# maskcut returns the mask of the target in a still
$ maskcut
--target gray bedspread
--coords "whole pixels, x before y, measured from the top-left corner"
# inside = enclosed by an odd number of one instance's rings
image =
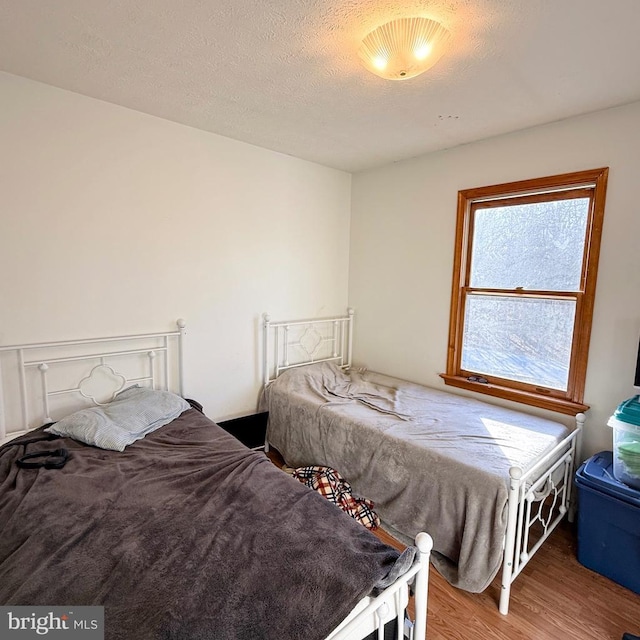
[[[286,371],[266,388],[260,403],[269,411],[268,439],[292,467],[315,464],[336,468],[352,485],[356,495],[373,500],[385,527],[409,539],[421,530],[430,533],[434,540],[433,564],[453,585],[475,593],[486,589],[500,568],[506,526],[509,467],[518,465],[525,471],[569,433],[562,424],[374,373],[345,372],[331,363],[319,363]]]
[[[63,470],[21,469],[14,463],[25,447],[12,445],[0,448],[0,605],[104,605],[107,640],[177,639],[310,640],[324,638],[368,592],[382,585],[410,559],[385,544],[329,502],[276,468],[262,453],[252,452],[196,410],[188,410],[180,417],[121,452],[101,450],[67,438],[29,445],[28,450],[67,447],[71,456]]]

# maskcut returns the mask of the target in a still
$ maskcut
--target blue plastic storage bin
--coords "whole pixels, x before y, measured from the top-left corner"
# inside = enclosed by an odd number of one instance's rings
[[[576,484],[578,488],[578,561],[586,567],[640,594],[640,491],[632,488],[617,480],[613,473],[613,454],[608,450],[595,455],[580,466],[576,474]]]

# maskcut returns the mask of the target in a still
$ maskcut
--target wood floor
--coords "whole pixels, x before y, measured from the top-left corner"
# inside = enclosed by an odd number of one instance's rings
[[[585,568],[577,562],[575,554],[575,535],[569,526],[557,529],[533,558],[513,585],[509,615],[503,617],[497,609],[500,587],[499,578],[482,594],[473,594],[453,588],[432,567],[430,573],[427,640],[620,640],[624,631],[640,635],[640,596]],[[378,531],[378,536],[393,546],[403,547],[383,531]]]
[[[577,562],[575,551],[575,535],[572,527],[567,525],[558,528],[536,554],[513,584],[509,614],[502,617],[497,608],[500,589],[499,576],[482,594],[473,594],[453,588],[432,567],[430,573],[427,640],[621,640],[624,631],[640,636],[640,596],[585,568]],[[376,534],[386,542],[398,548],[403,546],[385,532],[380,530]],[[282,465],[282,461],[275,452],[268,454],[275,464]]]

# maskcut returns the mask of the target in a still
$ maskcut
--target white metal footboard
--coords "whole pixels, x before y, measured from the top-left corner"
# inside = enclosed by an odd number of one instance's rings
[[[428,534],[421,532],[416,536],[415,543],[418,550],[417,558],[410,570],[400,577],[380,594],[369,602],[367,606],[356,614],[348,617],[328,636],[327,640],[357,640],[375,631],[377,640],[383,640],[385,623],[395,618],[398,632],[397,637],[404,638],[405,620],[405,608],[402,602],[402,593],[415,578],[414,592],[415,600],[415,618],[411,632],[411,640],[425,640],[426,632],[429,562],[433,541]]]
[[[508,515],[502,572],[502,580],[499,609],[503,615],[508,614],[511,585],[535,553],[549,536],[569,510],[570,506],[573,475],[575,469],[577,441],[585,420],[585,415],[581,413],[576,415],[576,429],[525,474],[519,467],[511,467],[508,506]]]

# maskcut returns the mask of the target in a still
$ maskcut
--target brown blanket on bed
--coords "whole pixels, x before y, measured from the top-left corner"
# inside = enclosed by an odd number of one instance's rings
[[[262,453],[252,452],[197,411],[190,410],[171,423],[120,452],[102,450],[68,439],[28,445],[28,451],[65,446],[71,454],[63,470],[21,469],[14,464],[25,448],[13,445],[0,448],[0,605],[104,605],[106,639],[155,639],[322,639],[343,619],[359,599],[384,582],[392,568],[398,569],[398,553],[319,495],[281,472]]]

